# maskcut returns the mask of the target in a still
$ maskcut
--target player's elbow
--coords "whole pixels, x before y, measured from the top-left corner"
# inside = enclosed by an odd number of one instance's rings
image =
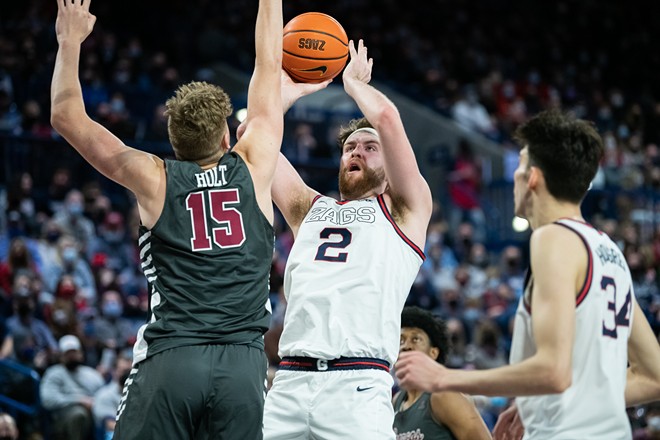
[[[382,131],[384,127],[391,127],[395,124],[400,123],[400,115],[397,108],[391,102],[386,105],[381,106],[379,111],[372,122],[372,120],[369,121],[379,133]]]
[[[558,394],[567,390],[572,385],[572,378],[571,369],[563,367],[559,365],[552,365],[545,373],[545,379],[543,382],[546,389],[545,391],[550,394]]]
[[[66,120],[60,111],[52,110],[50,117],[50,123],[53,129],[62,135],[65,130],[66,124],[65,122]]]
[[[66,106],[62,105],[56,105],[52,107],[50,118],[50,122],[52,127],[60,134],[64,136],[67,130],[71,125],[71,121],[75,120],[70,109]]]

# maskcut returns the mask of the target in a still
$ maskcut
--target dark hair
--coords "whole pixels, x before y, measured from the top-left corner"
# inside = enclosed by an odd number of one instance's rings
[[[520,145],[528,148],[529,156],[529,165],[538,167],[543,173],[550,194],[557,199],[574,203],[580,203],[585,195],[596,173],[604,151],[602,140],[592,123],[554,109],[541,112],[519,127],[513,136]]]
[[[344,144],[350,135],[357,130],[361,128],[373,128],[373,127],[366,118],[362,118],[350,120],[347,125],[340,128],[337,140],[340,151],[342,151]]]
[[[425,332],[429,338],[432,347],[438,348],[440,352],[435,361],[444,364],[446,360],[449,349],[449,340],[447,327],[445,322],[439,318],[435,317],[432,313],[419,307],[413,306],[408,306],[403,309],[401,317],[401,327],[417,328]]]

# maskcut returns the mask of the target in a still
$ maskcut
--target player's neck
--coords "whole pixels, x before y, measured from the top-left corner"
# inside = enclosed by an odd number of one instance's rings
[[[528,218],[531,228],[534,230],[563,218],[569,218],[581,221],[584,221],[581,212],[579,204],[564,201],[560,201],[552,197],[547,197],[543,199],[537,199],[532,210],[532,215]]]
[[[424,391],[416,390],[406,390],[406,398],[404,402],[404,409],[406,409],[410,407],[422,396],[423,392]]]

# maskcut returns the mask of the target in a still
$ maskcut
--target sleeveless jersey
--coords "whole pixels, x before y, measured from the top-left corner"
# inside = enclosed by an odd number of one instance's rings
[[[572,355],[572,385],[561,394],[521,397],[516,398],[519,413],[525,427],[525,439],[559,439],[602,440],[630,439],[632,435],[626,412],[624,396],[627,367],[627,345],[633,317],[632,312],[635,300],[630,272],[622,252],[609,237],[588,224],[568,219],[561,219],[555,223],[574,231],[581,238],[587,250],[588,258],[587,275],[583,286],[576,298],[576,316],[575,339]],[[530,271],[515,319],[515,328],[510,359],[511,363],[517,363],[532,356],[536,350],[533,337],[531,314],[545,312],[533,308],[532,290],[533,277]]]
[[[404,303],[424,258],[423,252],[402,233],[393,220],[381,195],[376,198],[341,202],[329,197],[317,197],[301,225],[286,264],[284,285],[287,308],[279,348],[280,356],[303,356],[324,359],[333,359],[341,357],[367,357],[384,359],[392,364],[398,356],[400,333],[400,316]]]
[[[161,351],[176,347],[201,344],[256,344],[263,348],[263,336],[270,323],[269,279],[274,243],[274,230],[258,206],[250,173],[243,159],[237,153],[226,153],[215,167],[204,171],[196,163],[171,160],[166,160],[166,198],[161,215],[151,230],[140,225],[139,248],[143,271],[148,281],[150,316],[149,322],[140,328],[134,350],[134,363]]]
[[[396,436],[396,440],[455,440],[456,438],[448,428],[439,421],[434,418],[431,405],[431,393],[423,393],[420,398],[407,409],[402,410],[401,407],[407,396],[407,392],[402,390],[397,397],[394,403],[395,416],[394,423],[394,428]]]

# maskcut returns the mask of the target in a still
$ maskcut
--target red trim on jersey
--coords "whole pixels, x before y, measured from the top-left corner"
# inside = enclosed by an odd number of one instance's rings
[[[568,217],[563,217],[557,220],[567,220],[582,224],[594,230],[600,234],[601,235],[604,233],[593,226],[593,225],[585,221],[583,221],[576,219]]]
[[[386,218],[392,225],[394,227],[395,231],[420,257],[424,261],[426,257],[423,251],[403,233],[393,219],[388,209],[382,194],[377,197],[378,203]]]
[[[578,294],[576,298],[576,307],[582,303],[586,297],[590,289],[592,284],[593,270],[593,265],[592,252],[590,247],[586,239],[580,232],[573,228],[565,224],[559,222],[555,222],[555,224],[562,226],[574,232],[582,241],[586,248],[588,257],[588,262],[587,273],[583,285]],[[591,227],[595,230],[591,225],[572,219],[568,219],[584,224]]]
[[[317,194],[314,198],[312,202],[312,204],[313,206],[315,202],[323,196],[321,194]]]
[[[348,203],[352,201],[353,200],[343,200],[339,201],[335,200],[336,204],[341,205],[347,204]]]
[[[530,300],[533,287],[532,273],[531,266],[530,266],[526,274],[525,279],[523,286],[523,293],[521,299],[526,310],[530,315],[532,314],[531,303],[528,303],[526,300],[525,292],[529,290],[530,294]]]

